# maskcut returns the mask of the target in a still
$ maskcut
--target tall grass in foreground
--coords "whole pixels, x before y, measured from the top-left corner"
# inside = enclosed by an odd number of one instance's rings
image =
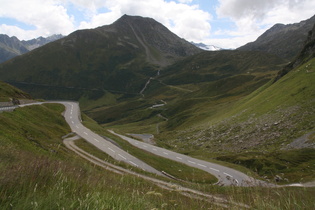
[[[35,159],[31,158],[28,153],[21,152],[19,157],[20,161],[12,165],[7,165],[0,178],[0,209],[155,209],[224,209],[223,207],[217,206],[210,203],[191,198],[186,197],[179,194],[175,191],[171,192],[157,187],[144,180],[135,177],[123,175],[117,175],[97,167],[93,167],[88,163],[83,163],[80,158],[71,159],[71,162],[63,160],[51,160],[51,157],[40,156]],[[205,191],[227,199],[233,202],[239,202],[249,205],[251,209],[314,209],[315,205],[313,197],[315,193],[315,188],[259,188],[221,187],[217,186],[204,185]],[[239,209],[242,207],[228,204],[227,209]]]
[[[68,161],[52,160],[48,157],[37,157],[39,158],[22,160],[13,165],[5,167],[5,172],[1,175],[0,184],[0,209],[152,209],[156,208],[177,209],[193,209],[210,208],[213,204],[182,196],[177,191],[172,192],[161,189],[156,186],[136,177],[124,175],[118,175],[100,168],[91,166],[89,163],[82,163],[81,159]],[[22,154],[24,158],[28,154]]]
[[[279,209],[314,209],[315,207],[314,196],[315,192],[315,188],[298,188],[294,187],[286,188],[266,188],[258,187],[244,188],[230,187],[227,191],[231,200],[245,203],[249,205],[253,209],[262,209],[266,210]]]

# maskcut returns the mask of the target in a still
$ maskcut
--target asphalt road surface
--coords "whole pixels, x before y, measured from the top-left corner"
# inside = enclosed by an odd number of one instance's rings
[[[81,121],[81,117],[80,110],[78,103],[74,102],[51,101],[49,102],[41,102],[29,104],[21,105],[19,107],[34,105],[40,105],[44,103],[57,103],[62,104],[66,107],[64,114],[65,119],[69,125],[72,131],[102,151],[106,153],[118,161],[122,161],[135,167],[137,167],[145,171],[153,173],[159,175],[164,176],[163,173],[157,170],[126,152],[115,145],[109,142],[89,129],[82,125]]]
[[[18,108],[18,106],[10,106],[6,107],[0,107],[0,112],[8,111],[12,111],[16,108]]]
[[[140,168],[145,171],[157,174],[162,176],[162,173],[142,161],[138,159],[121,149],[115,145],[109,142],[102,137],[98,135],[82,125],[80,117],[80,111],[78,103],[72,102],[58,102],[66,106],[66,110],[64,116],[66,120],[70,126],[72,131],[90,143],[117,160],[125,162],[133,166]]]
[[[131,144],[139,148],[147,151],[159,156],[183,163],[192,167],[198,168],[207,172],[213,175],[218,178],[220,184],[225,185],[250,186],[263,185],[267,185],[267,183],[254,179],[241,172],[221,165],[212,163],[194,158],[162,148],[143,142],[118,134],[113,131],[109,131],[112,133],[127,141]]]

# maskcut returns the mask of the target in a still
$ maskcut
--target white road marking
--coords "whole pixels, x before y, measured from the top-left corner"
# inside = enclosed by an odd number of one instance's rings
[[[202,167],[206,167],[207,166],[200,164],[196,164]]]
[[[224,172],[222,173],[230,177],[234,177],[233,176],[227,173]]]
[[[148,147],[146,145],[141,145],[146,148]]]
[[[94,139],[94,140],[98,142],[100,141],[95,138]]]
[[[118,154],[119,156],[126,160],[126,158],[120,154]]]
[[[108,148],[108,149],[115,153],[115,151],[109,147]]]
[[[83,133],[86,135],[88,135],[88,133],[86,132]]]
[[[154,151],[157,151],[157,149],[153,148]]]
[[[182,158],[180,157],[175,157],[178,159],[182,160]]]
[[[70,116],[70,119],[72,119],[72,116]]]
[[[79,128],[78,124],[77,126],[76,124],[76,128]]]
[[[138,142],[135,142],[136,145],[138,145]]]
[[[137,167],[139,166],[135,163],[131,161],[129,161],[129,162]]]
[[[220,171],[211,167],[210,168],[210,169],[218,172]]]
[[[74,124],[74,121],[72,121],[72,124]]]
[[[189,160],[187,161],[190,163],[195,164],[197,163]]]
[[[166,155],[168,155],[168,153],[164,152],[162,152]]]

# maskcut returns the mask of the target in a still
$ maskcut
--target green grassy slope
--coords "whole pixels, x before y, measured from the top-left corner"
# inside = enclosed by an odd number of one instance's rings
[[[9,98],[28,99],[32,98],[30,96],[30,95],[8,84],[0,81],[0,102],[7,102],[11,99]]]
[[[291,182],[295,181],[310,180],[314,179],[314,159],[315,149],[303,150],[303,148],[314,147],[315,140],[314,135],[310,135],[298,140],[298,138],[315,130],[314,126],[315,118],[315,59],[312,60],[293,70],[275,83],[271,81],[244,98],[234,103],[224,102],[218,104],[209,102],[203,105],[205,106],[192,104],[190,112],[185,108],[186,112],[173,113],[168,121],[164,123],[166,131],[158,136],[164,144],[172,145],[180,151],[194,156],[198,156],[203,158],[224,156],[218,159],[240,164],[252,169],[260,174],[269,178],[273,178],[278,173],[283,173],[286,178]],[[183,121],[180,127],[175,130],[171,129],[175,127],[179,120]],[[306,166],[309,170],[299,170]],[[176,106],[183,106],[187,107],[187,105],[184,104]],[[291,155],[293,159],[288,158]]]

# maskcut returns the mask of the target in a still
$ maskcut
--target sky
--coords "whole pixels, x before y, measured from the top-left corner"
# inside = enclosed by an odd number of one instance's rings
[[[6,34],[10,36],[15,36],[21,40],[28,40],[41,36],[46,37],[55,34],[67,35],[72,32],[79,29],[88,29],[110,24],[125,14],[130,15],[134,15],[153,18],[164,25],[170,30],[179,36],[189,41],[200,42],[228,49],[236,48],[254,40],[265,31],[277,23],[289,24],[299,22],[315,15],[315,0],[0,0],[0,34]]]

